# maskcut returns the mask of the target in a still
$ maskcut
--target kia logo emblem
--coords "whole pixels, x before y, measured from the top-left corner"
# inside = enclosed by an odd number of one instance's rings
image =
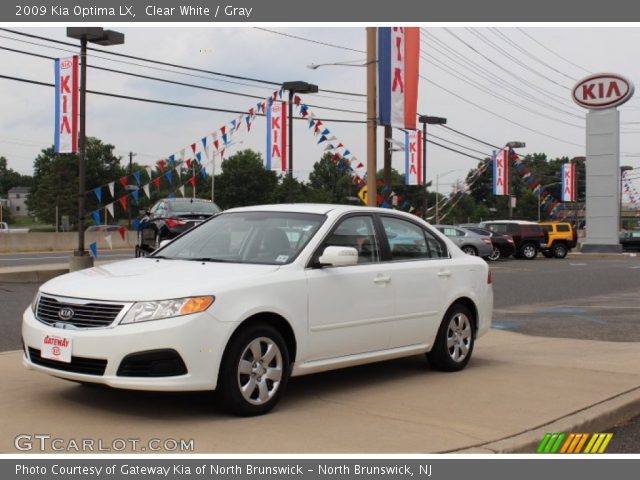
[[[60,319],[65,320],[69,320],[73,318],[75,313],[73,309],[69,307],[64,307],[59,310],[58,315]]]

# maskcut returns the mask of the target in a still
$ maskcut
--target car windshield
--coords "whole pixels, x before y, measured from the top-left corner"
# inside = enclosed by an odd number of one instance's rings
[[[169,259],[204,261],[279,265],[292,262],[316,232],[326,218],[324,215],[286,212],[251,212],[222,213],[173,241],[158,252],[158,256]],[[157,258],[153,255],[147,258]]]
[[[175,201],[170,203],[169,207],[171,212],[179,215],[186,214],[203,214],[212,215],[221,211],[221,210],[216,204],[207,202],[199,202],[197,201],[193,202],[184,200],[182,201]]]

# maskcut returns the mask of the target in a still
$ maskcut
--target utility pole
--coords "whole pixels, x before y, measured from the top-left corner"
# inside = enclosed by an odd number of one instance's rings
[[[391,190],[391,179],[392,157],[392,145],[391,141],[393,133],[392,132],[392,127],[384,125],[384,143],[383,141],[384,148],[384,187],[387,192]]]
[[[131,202],[129,202],[127,207],[128,213],[128,230],[131,230],[132,224]],[[129,176],[131,176],[133,171],[132,169],[132,165],[133,157],[137,155],[136,154],[132,152],[129,152]],[[105,224],[107,223],[106,220],[106,216],[105,219]]]
[[[376,91],[377,87],[376,76],[377,56],[376,39],[377,27],[366,27],[367,51],[367,206],[377,206],[377,184],[376,180],[377,156],[377,134],[376,136],[377,120]]]

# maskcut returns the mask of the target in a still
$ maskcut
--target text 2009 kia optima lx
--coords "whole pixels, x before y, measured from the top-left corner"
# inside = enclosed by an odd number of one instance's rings
[[[493,299],[490,271],[484,260],[463,254],[452,242],[415,216],[385,209],[329,205],[275,205],[231,209],[199,225],[149,256],[106,265],[64,275],[45,283],[24,315],[22,330],[26,367],[71,380],[139,390],[217,390],[223,405],[235,414],[250,415],[268,412],[282,395],[289,377],[422,353],[436,369],[451,371],[464,369],[472,354],[475,339],[490,329]]]

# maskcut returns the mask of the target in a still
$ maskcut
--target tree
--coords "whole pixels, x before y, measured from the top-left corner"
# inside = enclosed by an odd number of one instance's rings
[[[323,203],[328,203],[345,204],[349,203],[348,197],[356,196],[357,192],[357,187],[353,186],[353,178],[349,170],[345,168],[341,168],[341,164],[333,160],[331,152],[326,152],[319,161],[315,163],[312,171],[309,176],[309,181],[310,191],[308,193],[312,200]]]
[[[222,162],[222,173],[215,177],[215,195],[216,203],[224,209],[241,206],[245,206],[269,203],[274,200],[274,192],[278,183],[278,179],[275,172],[265,170],[264,163],[259,153],[249,149],[245,149],[238,152]]]
[[[26,204],[37,218],[48,223],[55,223],[55,211],[58,206],[59,215],[68,215],[74,224],[77,224],[78,180],[78,156],[74,154],[55,154],[52,147],[43,150],[34,161],[34,169],[33,186]],[[121,158],[114,155],[113,151],[115,147],[109,144],[105,144],[97,138],[89,137],[87,141],[86,183],[87,189],[85,196],[85,211],[88,213],[100,207],[95,195],[91,192],[93,188],[118,179],[127,173],[120,165]]]
[[[21,174],[8,167],[8,161],[4,156],[0,156],[0,198],[6,198],[8,192],[11,188],[20,186],[31,187],[33,182],[33,177]]]

